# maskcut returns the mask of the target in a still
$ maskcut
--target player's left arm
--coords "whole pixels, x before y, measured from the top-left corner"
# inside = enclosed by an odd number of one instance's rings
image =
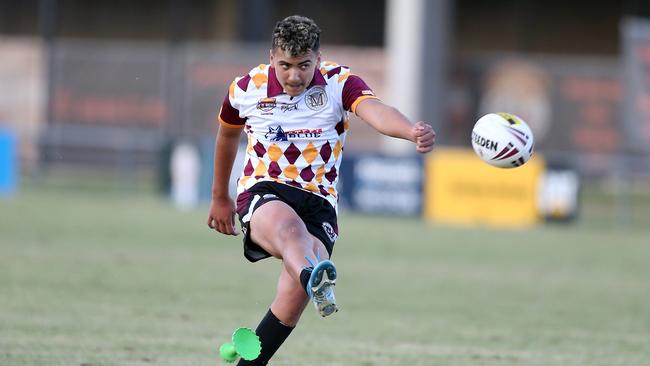
[[[369,98],[359,102],[354,112],[364,121],[382,134],[411,141],[416,144],[416,151],[420,153],[426,153],[432,151],[435,141],[435,132],[430,125],[422,121],[413,123],[394,107],[384,104],[381,100],[374,98]]]

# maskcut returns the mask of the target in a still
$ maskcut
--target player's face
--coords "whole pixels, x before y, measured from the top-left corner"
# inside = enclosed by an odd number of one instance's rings
[[[315,68],[319,66],[320,62],[320,52],[316,52],[310,51],[302,56],[292,56],[285,51],[278,49],[273,49],[270,53],[270,61],[275,70],[276,77],[288,95],[293,96],[298,96],[309,86],[314,76]]]

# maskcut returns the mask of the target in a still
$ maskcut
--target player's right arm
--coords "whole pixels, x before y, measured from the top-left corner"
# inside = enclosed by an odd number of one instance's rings
[[[245,124],[245,119],[240,116],[237,109],[236,80],[231,84],[228,94],[224,100],[218,119],[220,125],[215,142],[214,163],[214,169],[211,204],[207,223],[210,228],[227,235],[238,235],[238,231],[235,225],[235,203],[229,195],[229,184],[231,171],[236,157],[241,133]]]
[[[235,225],[235,203],[229,195],[229,187],[230,175],[237,153],[242,128],[226,127],[222,124],[218,132],[215,143],[214,162],[214,170],[212,190],[212,197],[207,225],[211,228],[216,230],[221,233],[229,235],[237,235],[238,231]]]

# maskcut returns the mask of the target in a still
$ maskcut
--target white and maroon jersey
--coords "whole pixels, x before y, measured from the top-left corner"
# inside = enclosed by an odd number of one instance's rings
[[[228,95],[224,100],[219,116],[220,126],[228,128],[245,128],[248,140],[243,171],[238,181],[238,195],[260,181],[274,181],[290,185],[311,192],[324,198],[336,208],[338,195],[336,188],[339,176],[339,170],[348,124],[348,110],[354,113],[358,103],[367,98],[376,98],[371,90],[360,77],[351,74],[349,69],[332,62],[323,62],[316,70],[312,82],[301,95],[294,97],[287,95],[275,75],[275,70],[267,64],[262,64],[251,70],[246,76],[236,78],[230,86]]]

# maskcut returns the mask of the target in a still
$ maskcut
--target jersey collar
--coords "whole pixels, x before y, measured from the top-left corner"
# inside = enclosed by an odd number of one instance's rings
[[[274,97],[284,93],[284,89],[276,77],[275,70],[273,67],[269,67],[268,72],[268,76],[267,97]],[[325,79],[321,73],[319,68],[315,68],[314,76],[310,84],[307,88],[308,89],[316,85],[326,85],[327,83]]]

